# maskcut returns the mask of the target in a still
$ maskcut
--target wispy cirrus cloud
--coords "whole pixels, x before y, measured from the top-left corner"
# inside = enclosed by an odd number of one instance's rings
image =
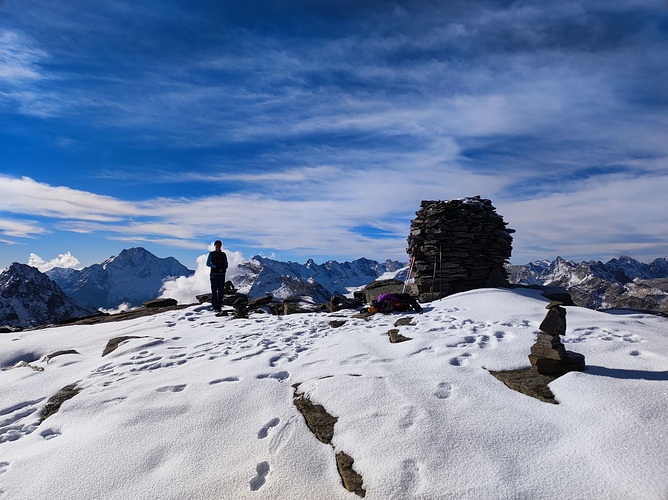
[[[39,63],[47,57],[47,53],[43,50],[39,48],[25,36],[18,32],[5,29],[0,29],[0,82],[11,85],[17,85],[27,81],[40,80],[45,78]]]
[[[10,237],[29,238],[38,236],[47,232],[37,221],[22,219],[0,217],[0,234]]]
[[[26,177],[19,179],[0,175],[0,199],[2,199],[2,211],[59,218],[105,221],[111,222],[117,220],[124,216],[142,215],[141,209],[134,204],[122,201],[109,196],[103,196],[62,186],[51,186]]]

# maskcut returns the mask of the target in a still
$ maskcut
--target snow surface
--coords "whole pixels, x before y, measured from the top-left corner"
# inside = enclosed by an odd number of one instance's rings
[[[576,307],[567,308],[568,331],[564,339],[567,349],[584,354],[589,370],[565,375],[549,385],[560,404],[548,404],[511,390],[486,371],[528,367],[527,356],[548,302],[534,291],[486,289],[458,294],[425,305],[425,312],[373,316],[368,320],[350,318],[354,311],[276,316],[255,313],[248,320],[214,316],[209,307],[199,305],[135,320],[87,326],[75,325],[0,335],[0,498],[7,499],[351,499],[360,498],[344,489],[335,466],[335,452],[344,451],[354,459],[354,469],[363,476],[367,499],[668,499],[668,324],[665,318],[641,314],[609,314]],[[296,383],[301,391],[337,418],[332,447],[316,440],[292,402]],[[76,382],[84,389],[41,424],[37,422],[48,398],[63,387]],[[387,332],[401,316],[410,316],[416,325],[398,327],[411,341],[391,345]],[[100,356],[109,338],[134,335],[145,337],[126,341],[112,354]],[[80,354],[60,355],[46,362],[44,356],[63,349],[76,349]],[[329,327],[334,315],[349,318],[341,328]],[[38,372],[26,366],[6,369],[22,361],[44,369]]]

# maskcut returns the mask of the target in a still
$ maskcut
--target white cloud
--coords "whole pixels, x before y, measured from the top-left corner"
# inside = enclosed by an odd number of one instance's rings
[[[121,303],[115,308],[111,309],[99,308],[99,311],[103,313],[112,315],[130,311],[136,309],[138,309],[138,307],[134,307],[132,306],[128,303]]]
[[[624,254],[643,260],[668,255],[668,242],[665,237],[668,228],[665,215],[668,211],[668,199],[663,193],[668,192],[668,180],[667,176],[636,177],[615,175],[572,184],[563,192],[521,201],[514,201],[510,199],[498,200],[495,204],[510,227],[518,231],[514,236],[514,262],[522,263],[541,258],[550,258],[560,255],[576,260],[589,259],[605,260]]]
[[[26,81],[43,79],[38,63],[47,56],[46,52],[36,48],[33,45],[26,37],[14,31],[6,30],[0,31],[0,81],[4,81],[9,83],[18,85]]]
[[[0,234],[7,236],[26,238],[30,238],[47,232],[38,222],[34,221],[19,219],[0,218]]]
[[[42,272],[48,271],[56,267],[66,268],[70,268],[74,269],[80,266],[80,261],[69,252],[63,254],[59,254],[56,258],[46,261],[34,253],[30,253],[29,258],[28,265],[35,267]]]
[[[139,207],[131,203],[122,201],[109,196],[103,196],[62,186],[53,186],[35,181],[27,176],[20,179],[0,175],[0,198],[3,202],[3,210],[7,212],[64,218],[68,218],[92,221],[117,221],[124,217],[140,216],[143,212]]]
[[[186,277],[180,277],[170,281],[165,282],[161,291],[160,298],[172,298],[176,300],[181,304],[188,304],[197,303],[196,296],[202,294],[210,293],[211,289],[210,278],[210,270],[206,265],[208,254],[203,254],[196,258],[197,265],[194,276]],[[232,251],[224,248],[228,259],[229,266],[226,275],[226,280],[229,280],[238,274],[238,266],[246,262],[243,256],[240,252]]]

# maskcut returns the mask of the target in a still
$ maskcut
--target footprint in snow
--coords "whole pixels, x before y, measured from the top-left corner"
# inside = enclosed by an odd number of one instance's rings
[[[272,378],[281,381],[286,380],[290,376],[289,372],[285,371],[280,371],[280,372],[268,374],[259,374],[255,377],[258,379]]]
[[[438,384],[436,389],[433,395],[439,399],[447,399],[450,397],[452,388],[451,384],[446,382],[442,382]]]
[[[62,434],[58,431],[53,429],[47,429],[39,433],[45,440],[49,440],[57,437],[61,435]]]
[[[266,477],[270,471],[270,467],[268,462],[265,461],[257,464],[256,469],[257,474],[249,483],[251,491],[257,491],[264,485],[266,481]]]
[[[259,439],[263,439],[267,437],[270,429],[276,426],[280,423],[280,419],[276,417],[271,420],[261,428],[257,435]]]
[[[157,392],[174,392],[172,393],[178,392],[182,392],[188,386],[185,384],[181,384],[183,385],[167,386],[161,387],[157,389]]]
[[[216,379],[209,382],[209,385],[213,385],[218,384],[224,382],[236,382],[240,381],[240,378],[235,376],[231,376],[229,377],[222,378],[220,379]]]
[[[471,355],[470,353],[465,353],[460,356],[455,357],[450,359],[449,363],[453,366],[461,366],[466,363],[468,357],[472,356]]]

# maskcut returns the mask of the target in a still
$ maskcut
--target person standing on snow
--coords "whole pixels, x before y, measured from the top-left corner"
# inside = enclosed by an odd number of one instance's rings
[[[222,242],[219,240],[214,241],[214,250],[209,253],[206,264],[211,270],[210,274],[211,290],[211,302],[214,310],[220,312],[223,298],[226,271],[228,267],[228,263],[226,253],[221,250],[222,246]]]

